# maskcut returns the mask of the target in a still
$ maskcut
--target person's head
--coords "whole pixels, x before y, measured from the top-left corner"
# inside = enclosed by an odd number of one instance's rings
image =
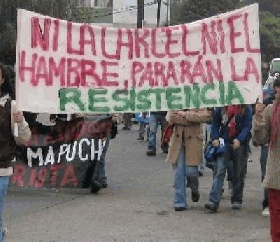
[[[14,71],[7,66],[6,66],[1,63],[0,64],[0,84],[1,96],[3,96],[7,94],[9,94],[12,99],[15,99],[15,75]]]
[[[279,101],[280,99],[280,77],[278,76],[276,77],[275,77],[273,85],[275,93],[275,99]]]
[[[0,86],[2,89],[2,86],[5,80],[4,81],[5,75],[5,70],[4,65],[0,63]]]

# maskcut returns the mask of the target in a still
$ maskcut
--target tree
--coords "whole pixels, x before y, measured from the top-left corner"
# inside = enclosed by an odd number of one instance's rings
[[[0,58],[0,62],[7,64],[14,65],[16,58],[16,39],[17,17],[17,9],[24,9],[32,11],[53,17],[64,19],[66,18],[66,13],[69,8],[73,7],[71,0],[23,0],[1,0],[0,3]]]
[[[280,17],[279,19],[280,5],[278,4],[278,0],[257,0],[259,1],[251,0],[246,0],[244,4],[240,5],[241,6],[252,3],[257,2],[259,3],[260,11],[260,42],[262,53],[262,62],[269,62],[272,58],[280,56]]]
[[[171,17],[171,23],[174,24],[188,23],[209,17],[225,12],[235,9],[236,3],[237,5],[238,0],[217,0],[213,1],[203,0],[187,0],[189,1],[185,1],[177,8],[177,12],[175,9]]]
[[[277,16],[279,13],[280,9],[279,0],[259,0],[254,2],[258,2],[260,7],[260,11],[266,11],[270,12],[275,15]]]
[[[263,53],[266,60],[268,61],[275,57],[279,57],[280,55],[280,18],[274,16],[272,13],[268,12],[261,12],[260,15],[260,41],[262,53]]]
[[[280,57],[280,18],[276,16],[280,10],[280,4],[277,5],[278,0],[259,0],[260,8],[260,41],[262,57],[262,62],[267,62],[276,57]],[[187,23],[206,18],[220,13],[225,12],[256,2],[256,0],[237,1],[223,0],[210,1],[206,0],[185,0],[182,4],[177,6],[173,13],[171,17],[171,23],[176,24]],[[265,77],[267,70],[262,70]]]

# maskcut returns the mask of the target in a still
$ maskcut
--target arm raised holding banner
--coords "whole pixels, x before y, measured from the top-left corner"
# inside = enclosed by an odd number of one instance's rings
[[[11,101],[11,122],[12,130],[16,143],[21,144],[25,144],[31,137],[31,132],[28,124],[25,120],[23,113],[20,111],[16,111],[16,105],[15,101]]]
[[[169,122],[177,124],[186,125],[190,125],[193,123],[204,123],[211,121],[212,117],[212,111],[210,111],[206,109],[195,109],[197,110],[175,111],[171,111],[169,114]]]

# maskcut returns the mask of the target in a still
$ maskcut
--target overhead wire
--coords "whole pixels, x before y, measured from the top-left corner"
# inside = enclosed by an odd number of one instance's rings
[[[114,9],[107,14],[99,15],[96,17],[100,18],[110,16],[115,14],[119,14],[125,12],[131,11],[136,9],[137,11],[138,7],[139,6],[132,6],[130,7],[123,9],[125,10],[120,10],[114,11]],[[152,2],[144,4],[144,7],[148,7],[156,4],[158,2],[153,1],[155,2]]]

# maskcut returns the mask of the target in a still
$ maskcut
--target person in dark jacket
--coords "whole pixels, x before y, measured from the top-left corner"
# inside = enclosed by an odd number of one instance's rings
[[[15,157],[15,153],[16,143],[24,144],[31,138],[31,133],[28,125],[25,120],[22,112],[16,110],[16,104],[12,97],[14,97],[14,87],[8,78],[8,76],[5,72],[4,66],[0,64],[0,124],[1,128],[0,133],[0,144],[1,148],[0,157],[0,242],[2,242],[5,236],[7,229],[3,227],[2,220],[2,216],[4,200],[6,196],[8,188],[10,176],[13,174],[13,170],[12,161]]]
[[[242,202],[244,185],[247,167],[247,157],[245,156],[252,123],[252,108],[247,105],[232,105],[232,106],[215,109],[212,124],[211,137],[213,146],[217,147],[223,142],[226,148],[224,154],[218,157],[214,169],[213,183],[209,197],[209,202],[205,203],[205,208],[213,212],[217,212],[221,198],[222,190],[227,167],[230,160],[232,163],[232,188],[233,190],[231,198],[232,209],[240,209]]]

